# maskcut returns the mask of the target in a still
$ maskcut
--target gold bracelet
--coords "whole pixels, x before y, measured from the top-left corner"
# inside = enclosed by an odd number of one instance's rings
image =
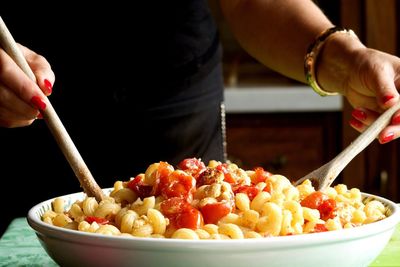
[[[352,30],[336,26],[328,29],[319,34],[313,43],[309,47],[306,55],[304,61],[304,67],[305,75],[307,83],[311,86],[313,90],[321,96],[330,96],[339,94],[335,92],[328,92],[323,90],[319,85],[316,78],[316,69],[317,57],[323,46],[326,42],[333,34],[338,33],[345,33],[357,38],[359,37],[355,34]]]

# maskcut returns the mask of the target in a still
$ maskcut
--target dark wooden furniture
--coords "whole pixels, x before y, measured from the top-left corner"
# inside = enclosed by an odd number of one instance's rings
[[[300,178],[306,174],[327,162],[337,154],[341,148],[341,136],[337,134],[341,132],[341,112],[313,112],[311,113],[281,113],[259,114],[227,114],[227,145],[228,159],[238,164],[246,169],[251,169],[257,166],[260,166],[271,172],[284,175],[292,180]]]
[[[227,114],[227,150],[229,158],[247,168],[262,166],[269,170],[283,174],[292,179],[296,179],[328,161],[332,158],[358,136],[358,133],[347,124],[351,117],[352,107],[343,99],[343,112],[332,113],[318,112],[314,113],[254,114]],[[338,1],[320,0],[316,2],[334,23],[353,29],[366,45],[395,55],[399,55],[399,44],[397,40],[399,36],[400,5],[394,0],[344,0]],[[400,142],[396,141],[388,144],[382,145],[375,142],[353,160],[345,169],[337,181],[345,183],[350,187],[359,187],[362,191],[373,193],[400,203]],[[233,61],[233,70],[237,69],[235,57],[241,60],[246,57],[230,34],[227,27],[217,10],[216,15],[217,21],[220,26],[222,40],[225,48],[227,63],[225,70],[228,85],[237,81],[231,77]]]
[[[399,23],[400,7],[395,0],[384,0],[380,1],[368,0],[341,0],[341,17],[342,25],[353,29],[364,43],[369,47],[378,49],[395,55],[399,55],[399,45],[397,41],[399,34]],[[359,188],[364,191],[369,192],[383,196],[398,202],[400,202],[400,175],[399,160],[400,144],[398,140],[384,145],[379,145],[377,141],[372,144],[362,153],[356,158],[352,162],[343,172],[343,181],[350,186],[354,186]],[[358,135],[347,123],[351,115],[352,108],[344,99],[343,122],[343,145],[346,146]]]

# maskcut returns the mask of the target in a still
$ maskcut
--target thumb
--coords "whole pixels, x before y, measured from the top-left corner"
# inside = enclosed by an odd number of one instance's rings
[[[395,85],[394,81],[394,77],[393,73],[387,71],[383,71],[377,73],[372,77],[371,84],[373,91],[375,91],[377,104],[383,109],[386,109],[390,107],[399,100],[399,94]]]

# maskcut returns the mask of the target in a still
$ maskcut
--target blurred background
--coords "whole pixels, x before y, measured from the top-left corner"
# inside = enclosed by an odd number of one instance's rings
[[[223,62],[225,79],[226,130],[228,158],[244,168],[263,167],[270,172],[282,174],[293,180],[299,178],[333,158],[359,134],[348,125],[352,108],[340,97],[321,98],[305,85],[289,79],[261,65],[240,48],[230,32],[220,12],[217,1],[208,0],[219,28],[224,54]],[[84,150],[84,141],[97,136],[87,136],[76,123],[77,115],[73,109],[85,108],[90,110],[90,105],[69,107],[65,98],[67,89],[75,87],[96,86],[95,79],[102,77],[103,86],[112,86],[117,81],[105,73],[86,73],[91,68],[80,63],[78,54],[76,58],[64,53],[62,47],[83,45],[68,27],[75,17],[85,20],[85,13],[73,8],[47,6],[43,3],[32,3],[21,11],[18,2],[11,5],[3,4],[0,13],[16,40],[48,58],[56,74],[57,79],[51,101],[91,170],[96,171],[96,163],[90,160],[89,154],[94,152]],[[0,199],[4,206],[0,220],[0,235],[13,218],[25,216],[29,208],[40,201],[60,195],[80,191],[78,182],[43,121],[35,123],[29,127],[14,129],[0,129],[0,177],[2,192]],[[399,6],[395,0],[321,0],[315,1],[334,23],[353,29],[364,43],[371,47],[399,55]],[[377,194],[400,202],[400,174],[399,163],[400,145],[398,141],[384,145],[375,142],[356,158],[343,172],[337,181],[373,194]],[[91,64],[101,64],[101,54],[105,51],[96,51],[94,47],[87,45],[82,48],[92,52]],[[105,121],[110,120],[108,106],[101,115]],[[161,70],[151,61],[148,67],[158,74]],[[104,153],[102,146],[103,140],[99,140],[99,147],[94,153]],[[58,18],[62,12],[66,12],[65,22]],[[82,38],[90,38],[90,28],[85,34]],[[85,77],[77,77],[75,73],[85,73]],[[124,32],[115,32],[116,36]]]
[[[272,172],[283,174],[293,180],[301,177],[332,159],[345,147],[359,135],[349,124],[352,109],[343,97],[330,97],[322,98],[316,95],[309,87],[286,78],[260,64],[243,51],[234,39],[218,10],[218,6],[214,3],[213,8],[220,28],[224,51],[225,90],[227,118],[227,150],[229,158],[245,167],[263,166]],[[399,56],[399,15],[400,7],[397,0],[376,1],[372,0],[321,0],[315,1],[334,24],[353,29],[365,45]],[[376,141],[350,163],[335,182],[345,183],[349,187],[357,187],[363,191],[383,196],[398,202],[400,201],[400,179],[399,158],[400,146],[399,142],[381,145]]]

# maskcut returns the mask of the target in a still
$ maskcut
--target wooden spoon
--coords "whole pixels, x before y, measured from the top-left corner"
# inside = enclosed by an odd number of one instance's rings
[[[47,97],[44,100],[46,104],[46,108],[41,113],[47,125],[61,150],[68,161],[79,181],[83,189],[88,196],[94,196],[97,201],[101,201],[105,196],[103,192],[94,179],[66,130]],[[36,82],[36,78],[29,66],[21,50],[20,50],[11,34],[8,30],[3,20],[0,15],[0,46],[16,63],[32,81]]]
[[[397,102],[396,104],[387,110],[359,136],[345,149],[333,159],[329,162],[296,181],[293,185],[300,185],[304,180],[309,179],[317,190],[323,190],[330,186],[339,174],[347,165],[350,161],[373,141],[377,136],[390,122],[391,118],[396,111],[400,109],[400,102]]]

